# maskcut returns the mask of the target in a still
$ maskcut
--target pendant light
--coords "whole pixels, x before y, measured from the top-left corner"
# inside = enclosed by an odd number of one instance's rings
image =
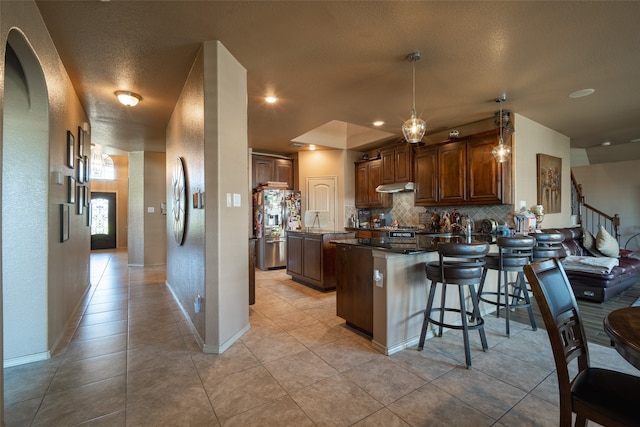
[[[509,160],[510,158],[511,151],[510,147],[504,144],[503,135],[503,127],[504,129],[503,118],[502,103],[506,101],[506,96],[503,96],[495,100],[500,103],[499,120],[499,142],[497,146],[493,148],[492,153],[498,163],[503,163]]]
[[[411,118],[405,122],[402,127],[402,131],[406,140],[410,143],[417,143],[421,141],[426,131],[426,122],[423,120],[417,117],[415,105],[415,62],[421,59],[421,53],[418,51],[408,55],[408,60],[412,63],[413,69],[413,101]]]

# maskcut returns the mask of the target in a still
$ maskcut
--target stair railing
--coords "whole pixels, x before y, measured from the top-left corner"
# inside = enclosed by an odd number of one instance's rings
[[[571,211],[573,215],[577,215],[579,224],[585,229],[591,232],[595,237],[601,225],[620,243],[620,236],[619,231],[620,221],[619,214],[609,215],[590,205],[585,202],[585,198],[582,192],[582,186],[578,184],[572,171],[571,176]]]

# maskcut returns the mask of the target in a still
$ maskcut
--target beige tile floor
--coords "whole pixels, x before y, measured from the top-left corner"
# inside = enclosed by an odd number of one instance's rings
[[[486,316],[489,351],[481,352],[476,333],[472,344],[473,370],[465,369],[461,337],[452,331],[427,341],[424,352],[408,349],[389,357],[372,350],[367,339],[350,330],[335,314],[335,292],[321,293],[291,281],[283,270],[256,273],[257,302],[250,310],[251,329],[223,355],[202,354],[165,284],[164,267],[126,267],[126,253],[101,251],[91,254],[91,288],[68,333],[64,345],[50,360],[5,369],[5,420],[7,426],[63,426],[80,425],[103,426],[392,426],[557,426],[558,412],[557,393],[553,362],[545,331],[533,331],[525,325],[513,323],[511,338],[503,337],[504,320]],[[610,348],[594,345],[590,346],[593,364],[639,374]]]

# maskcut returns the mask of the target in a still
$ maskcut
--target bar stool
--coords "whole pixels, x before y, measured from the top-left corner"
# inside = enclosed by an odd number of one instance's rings
[[[536,241],[536,245],[533,251],[533,261],[540,261],[552,258],[562,258],[567,257],[562,244],[564,240],[564,235],[561,233],[532,233],[532,235]]]
[[[562,233],[546,232],[548,233],[532,233],[531,235],[536,240],[536,244],[533,249],[533,262],[538,262],[553,258],[563,258],[567,256],[563,246],[564,236]],[[530,291],[530,287],[526,286],[521,289],[517,287],[513,299],[513,306],[521,298],[520,294],[523,290],[527,297]]]
[[[524,265],[529,264],[533,257],[533,251],[536,241],[533,237],[499,237],[496,242],[500,252],[487,255],[478,292],[479,300],[496,306],[496,316],[500,318],[500,308],[505,307],[506,335],[510,336],[510,310],[521,308],[527,308],[532,329],[536,330],[537,328],[523,271]],[[486,277],[488,270],[494,270],[498,272],[497,291],[484,291]],[[515,282],[513,282],[514,292],[510,292],[508,277],[509,272],[517,272]]]
[[[418,350],[423,349],[429,323],[439,326],[438,337],[442,336],[443,327],[464,331],[463,336],[466,364],[467,368],[471,368],[471,358],[468,333],[469,330],[479,330],[483,351],[488,349],[484,327],[484,322],[480,314],[475,286],[480,283],[485,262],[484,259],[489,250],[489,243],[466,243],[440,242],[437,248],[439,256],[439,261],[427,263],[426,268],[426,276],[431,282]],[[459,292],[459,307],[446,307],[446,291],[447,285],[457,285]],[[461,324],[444,323],[444,312],[455,312],[460,313]],[[441,306],[434,308],[433,304],[437,285],[441,283]],[[469,289],[473,311],[467,311],[465,299],[465,287]],[[439,311],[439,319],[437,320],[432,316]]]

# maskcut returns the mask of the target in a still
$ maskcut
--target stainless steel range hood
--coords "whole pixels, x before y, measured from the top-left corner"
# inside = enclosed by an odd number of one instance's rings
[[[380,185],[376,188],[376,192],[385,193],[389,193],[406,192],[414,190],[414,182],[399,182],[401,183],[386,184]]]

